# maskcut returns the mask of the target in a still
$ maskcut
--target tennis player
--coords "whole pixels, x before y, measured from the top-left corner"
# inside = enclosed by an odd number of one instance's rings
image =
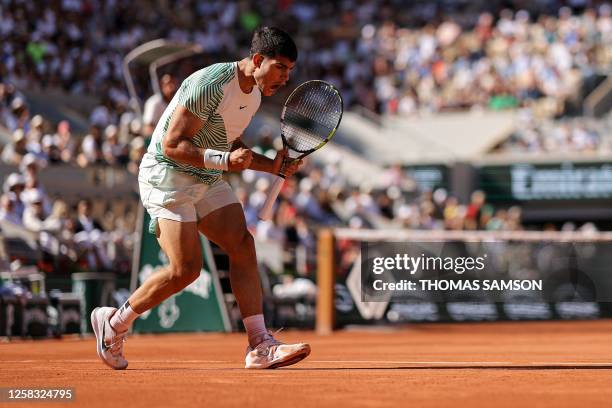
[[[97,353],[104,363],[114,369],[125,369],[129,362],[124,358],[123,345],[129,328],[137,317],[187,286],[199,277],[203,262],[199,237],[200,232],[227,252],[230,260],[230,282],[241,312],[248,337],[248,344],[245,362],[246,368],[275,368],[296,363],[309,355],[311,347],[306,343],[284,344],[276,340],[267,330],[262,312],[262,290],[258,272],[254,241],[247,229],[242,207],[228,183],[222,180],[222,172],[249,169],[277,174],[288,151],[281,149],[273,160],[249,150],[239,138],[260,106],[261,95],[270,96],[286,83],[297,59],[297,47],[287,33],[277,28],[261,27],[252,36],[250,56],[237,62],[215,64],[197,71],[185,79],[165,110],[153,133],[152,140],[140,166],[139,181],[141,199],[152,220],[148,230],[156,236],[170,263],[143,283],[121,308],[99,307],[92,312],[91,321],[97,340]],[[300,167],[301,161],[286,165],[284,172],[289,177]]]

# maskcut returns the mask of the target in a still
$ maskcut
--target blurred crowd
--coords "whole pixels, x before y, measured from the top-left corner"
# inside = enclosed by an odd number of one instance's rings
[[[211,59],[234,58],[247,52],[251,31],[261,23],[276,24],[289,30],[296,38],[300,51],[296,78],[322,78],[335,84],[341,89],[347,107],[358,105],[379,113],[404,115],[470,108],[500,109],[531,106],[536,102],[550,114],[560,114],[565,98],[573,94],[583,78],[609,68],[612,63],[612,8],[608,2],[587,0],[507,1],[416,1],[411,3],[376,0],[348,0],[341,2],[270,1],[264,2],[219,0],[214,2],[147,0],[51,0],[43,2],[2,0],[0,4],[0,122],[12,135],[14,147],[6,154],[31,152],[50,162],[72,162],[84,167],[93,164],[127,165],[135,173],[145,139],[152,131],[156,114],[145,115],[144,123],[131,111],[122,72],[122,59],[133,47],[155,38],[198,43]],[[90,132],[75,139],[65,121],[53,129],[41,116],[30,117],[25,99],[15,89],[61,88],[72,94],[96,95],[100,102],[89,114]],[[145,80],[139,89],[143,100],[150,94],[149,84]]]
[[[450,110],[481,108],[496,110],[532,105],[535,101],[548,103],[552,114],[562,113],[564,100],[576,92],[583,78],[601,70],[608,70],[612,61],[612,9],[608,3],[596,9],[589,9],[579,15],[574,15],[569,7],[560,8],[557,15],[534,15],[525,10],[512,11],[506,8],[497,14],[482,12],[472,21],[456,21],[447,18],[416,29],[403,28],[394,21],[388,21],[379,26],[368,24],[362,27],[356,49],[359,55],[351,57],[344,70],[342,81],[348,93],[351,87],[356,90],[354,97],[356,102],[378,112],[404,114],[416,114],[421,111],[436,112]],[[369,105],[362,101],[359,88],[372,88],[376,94]]]
[[[271,180],[248,170],[231,176],[230,180],[244,208],[248,228],[258,240],[280,242],[285,249],[286,268],[304,275],[312,274],[316,269],[316,232],[320,226],[335,227],[435,230],[454,230],[525,231],[521,206],[497,207],[487,200],[486,194],[479,190],[473,192],[468,202],[464,203],[441,186],[430,189],[421,188],[402,166],[392,166],[385,171],[382,184],[375,188],[364,185],[359,186],[351,185],[339,170],[340,159],[324,165],[317,165],[307,159],[305,164],[294,177],[287,179],[277,201],[274,218],[269,221],[258,221],[257,214],[265,201]],[[359,242],[339,242],[342,255],[341,262],[345,271],[351,267],[359,248]],[[569,222],[562,225],[548,224],[543,227],[547,230],[568,230],[596,231],[597,227],[592,222],[578,225]],[[281,141],[255,146],[254,150],[271,156]],[[292,287],[290,283],[285,283],[287,290]],[[267,135],[263,140],[271,140]]]
[[[425,1],[347,0],[340,2],[275,1],[115,0],[0,0],[0,128],[5,128],[11,139],[2,149],[0,161],[20,168],[4,180],[0,220],[40,233],[45,251],[83,264],[88,269],[113,268],[126,263],[123,253],[130,247],[130,231],[116,225],[104,228],[91,218],[91,203],[80,202],[73,213],[68,202],[49,200],[36,175],[45,166],[61,163],[85,168],[94,165],[123,166],[136,175],[145,144],[180,78],[162,77],[161,94],[152,96],[143,78],[140,97],[146,101],[142,119],[131,109],[122,74],[122,59],[131,49],[151,39],[163,38],[200,44],[208,56],[219,61],[246,55],[252,30],[262,23],[283,27],[295,36],[300,52],[295,79],[320,78],[336,84],[342,91],[346,108],[360,106],[376,113],[406,115],[464,109],[524,108],[527,116],[512,137],[499,148],[505,151],[594,151],[601,147],[601,129],[582,121],[544,122],[531,118],[532,110],[544,110],[549,116],[561,113],[564,100],[573,94],[583,78],[612,66],[612,7],[605,1],[575,0],[494,1]],[[244,206],[249,227],[257,237],[282,241],[287,248],[307,248],[304,265],[315,248],[314,225],[435,229],[521,230],[521,208],[494,209],[482,192],[475,192],[470,203],[464,205],[443,189],[422,192],[400,167],[389,168],[384,189],[350,186],[334,163],[320,168],[309,162],[297,177],[286,182],[273,222],[259,222],[256,217],[271,182],[248,171],[230,177]],[[60,88],[73,95],[95,95],[100,102],[89,112],[89,132],[75,135],[68,121],[53,123],[41,115],[32,115],[25,97],[17,89]],[[263,153],[271,153],[276,147],[270,134],[265,136],[257,148]]]
[[[559,100],[570,94],[581,77],[609,67],[612,60],[612,8],[608,2],[584,0],[508,1],[419,1],[347,0],[340,2],[314,2],[285,0],[261,2],[220,0],[215,2],[150,0],[51,0],[43,2],[3,0],[0,21],[0,78],[18,86],[59,86],[72,93],[104,96],[100,115],[96,117],[97,124],[105,126],[117,120],[115,112],[127,109],[128,97],[122,79],[122,57],[138,45],[157,37],[197,43],[210,55],[235,56],[247,53],[251,31],[261,23],[285,27],[296,37],[300,51],[298,76],[327,79],[340,87],[348,105],[358,104],[378,112],[409,114],[420,110],[437,111],[477,106],[499,109],[523,105],[531,100],[547,97]]]
[[[106,202],[96,203],[108,208],[97,208],[98,215],[104,217],[103,223],[99,222],[93,217],[94,204],[88,200],[81,200],[76,203],[68,203],[64,199],[48,196],[39,174],[48,166],[61,163],[85,167],[91,164],[123,165],[135,173],[144,150],[144,140],[141,136],[133,137],[129,144],[121,144],[117,125],[107,125],[103,137],[98,127],[92,126],[90,133],[83,138],[74,137],[68,121],[60,121],[56,127],[39,115],[31,116],[23,97],[12,85],[0,84],[0,118],[12,131],[12,140],[3,147],[0,157],[2,163],[13,167],[16,171],[7,175],[2,182],[2,192],[0,196],[0,228],[6,237],[28,239],[28,232],[34,235],[41,251],[29,253],[22,261],[37,263],[40,268],[47,271],[106,270],[128,273],[130,264],[133,224],[127,221],[135,215],[126,210],[117,212],[112,209],[114,203]]]
[[[266,223],[258,220],[256,215],[265,200],[270,182],[268,178],[256,176],[254,172],[248,170],[232,179],[245,210],[247,224],[254,234],[263,239],[281,239],[283,234],[280,230],[291,224],[297,231],[311,229],[317,225],[346,226],[350,228],[398,228],[440,230],[523,230],[520,208],[497,209],[487,202],[485,193],[481,191],[474,192],[470,203],[462,204],[442,187],[436,188],[432,191],[419,188],[407,171],[399,166],[393,166],[386,170],[383,184],[375,188],[364,185],[360,186],[351,185],[340,172],[339,160],[322,166],[308,161],[296,176],[286,181],[278,200],[274,220]]]
[[[594,120],[586,117],[572,118],[567,118],[560,120],[550,120],[538,118],[529,110],[520,110],[515,130],[510,136],[494,149],[495,152],[506,153],[553,153],[557,154],[570,153],[612,153],[612,120]]]
[[[33,238],[38,245],[17,259],[9,257],[8,261],[28,264],[35,263],[42,271],[67,273],[73,271],[113,271],[126,274],[130,269],[133,244],[133,226],[126,222],[126,217],[134,218],[133,209],[123,207],[124,217],[118,217],[116,208],[105,208],[95,208],[91,200],[81,199],[73,206],[62,199],[49,196],[40,180],[40,169],[42,165],[32,153],[28,153],[24,157],[19,168],[20,172],[10,173],[3,182],[0,197],[0,229],[6,242],[2,244],[10,246],[6,240]],[[93,210],[102,215],[103,219],[98,221]]]
[[[32,115],[23,95],[12,84],[0,83],[0,125],[6,127],[11,137],[10,141],[3,147],[0,156],[1,161],[6,164],[20,166],[27,154],[33,155],[42,165],[65,164],[77,165],[82,168],[94,165],[106,165],[127,167],[133,174],[137,173],[139,162],[145,150],[145,140],[140,133],[140,121],[136,119],[103,125],[98,118],[101,114],[98,108],[92,112],[91,125],[89,132],[85,136],[74,134],[68,121],[63,120],[55,125],[40,115]]]

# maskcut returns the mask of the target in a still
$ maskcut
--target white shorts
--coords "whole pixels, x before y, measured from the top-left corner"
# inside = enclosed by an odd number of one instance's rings
[[[148,231],[155,233],[157,218],[173,220],[181,222],[195,222],[215,210],[234,203],[239,203],[238,199],[228,183],[221,179],[210,185],[199,182],[196,178],[162,165],[158,164],[150,167],[141,167],[138,178],[141,200],[152,221]]]

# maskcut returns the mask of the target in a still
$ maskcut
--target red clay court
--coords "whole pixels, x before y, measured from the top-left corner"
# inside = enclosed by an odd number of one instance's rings
[[[171,406],[262,406],[271,407],[314,406],[320,407],[359,406],[437,406],[502,407],[529,406],[548,407],[581,406],[609,406],[612,399],[612,320],[599,321],[462,324],[420,324],[397,329],[360,329],[339,331],[329,336],[318,336],[311,332],[286,331],[279,336],[284,341],[309,340],[313,349],[311,356],[299,365],[275,370],[253,371],[243,369],[245,342],[244,334],[216,334],[137,335],[129,338],[125,348],[130,365],[126,371],[113,371],[102,364],[96,356],[94,338],[35,341],[16,341],[0,345],[0,383],[4,387],[73,387],[76,391],[76,402],[63,403],[64,406],[104,407],[125,404],[132,407]],[[6,403],[2,406],[31,406],[31,403]]]

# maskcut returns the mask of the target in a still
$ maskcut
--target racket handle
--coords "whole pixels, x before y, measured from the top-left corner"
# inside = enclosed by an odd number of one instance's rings
[[[265,202],[263,206],[258,213],[258,217],[262,220],[266,221],[271,219],[273,211],[273,206],[280,192],[284,182],[284,178],[277,175],[271,187]]]

